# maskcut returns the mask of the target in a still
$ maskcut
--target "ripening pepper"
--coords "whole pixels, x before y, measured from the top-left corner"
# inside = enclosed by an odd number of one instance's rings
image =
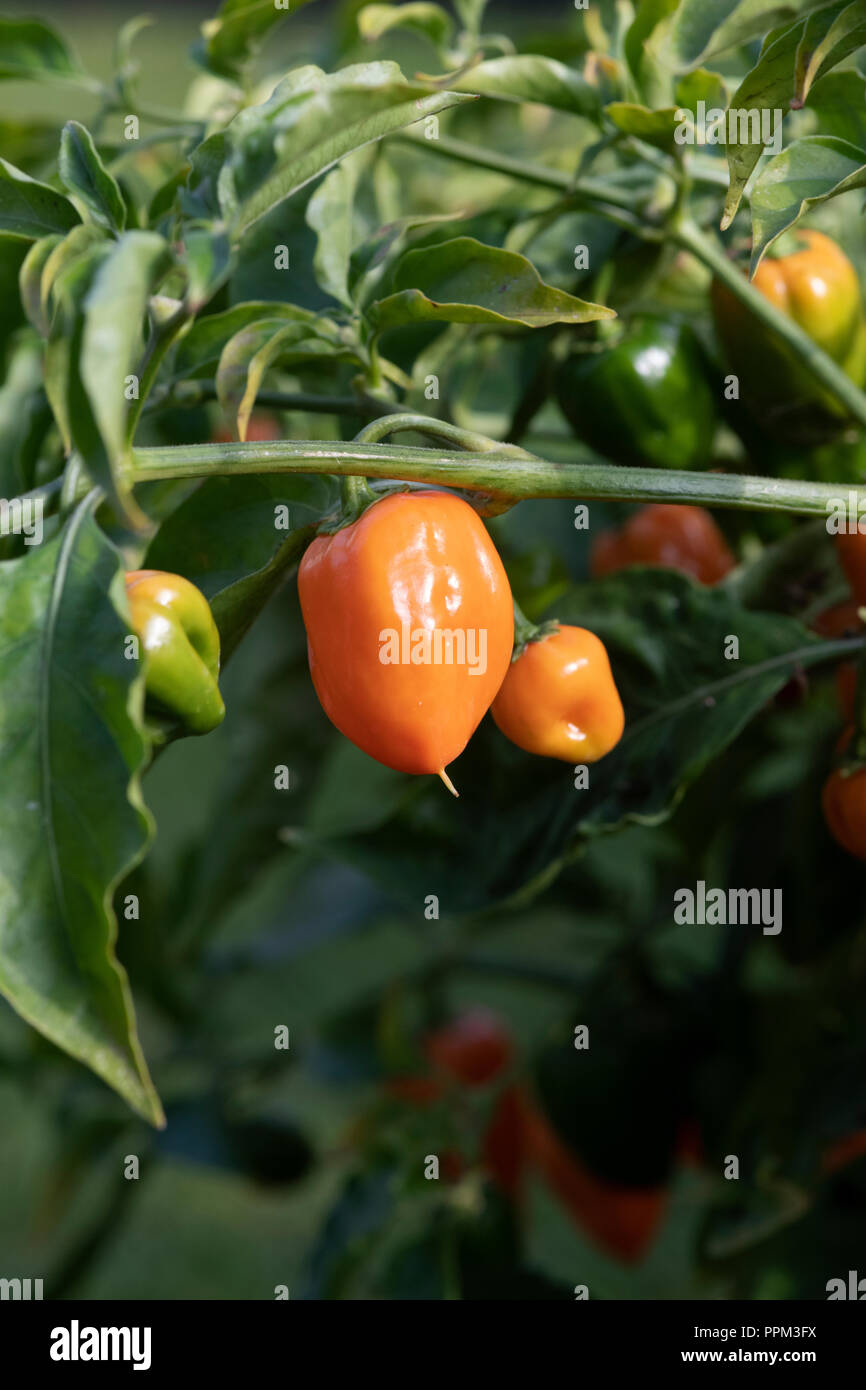
[[[799,229],[769,250],[757,270],[751,284],[777,308],[786,314],[860,386],[866,378],[866,323],[857,273],[849,259],[831,238],[813,229]],[[738,378],[740,396],[770,434],[808,444],[828,437],[845,422],[846,410],[834,395],[814,379],[808,367],[719,280],[713,281],[711,299],[716,329],[728,364]]]
[[[513,646],[513,613],[510,586],[501,561],[479,516],[467,503],[452,494],[430,491],[392,494],[374,502],[357,519],[333,533],[318,536],[305,553],[298,575],[299,598],[306,630],[311,677],[323,709],[338,729],[362,750],[390,768],[413,774],[436,773],[451,787],[443,769],[461,753],[489,707],[509,665]]]
[[[590,557],[590,570],[594,578],[634,566],[646,565],[674,569],[691,576],[699,582],[708,585],[716,584],[733,568],[735,561],[722,533],[709,513],[703,508],[682,504],[654,504],[639,508],[620,529],[601,532],[594,542]]]
[[[853,769],[837,768],[829,776],[824,784],[821,801],[825,820],[832,835],[839,845],[856,858],[866,861],[866,767],[860,766]],[[848,742],[850,730],[843,741]]]
[[[576,437],[602,456],[618,464],[683,469],[702,467],[708,464],[716,426],[716,407],[698,343],[688,325],[650,315],[635,320],[620,338],[571,355],[561,364],[556,381],[557,399]]]
[[[139,637],[146,665],[145,687],[147,696],[165,713],[176,716],[191,734],[205,734],[223,722],[225,707],[219,690],[220,638],[207,599],[193,584],[179,575],[153,570],[140,570],[126,573],[126,590],[133,630]]]
[[[603,642],[587,629],[555,623],[538,628],[518,650],[490,710],[496,724],[509,740],[528,752],[572,763],[592,763],[607,755],[622,736],[625,717]]]

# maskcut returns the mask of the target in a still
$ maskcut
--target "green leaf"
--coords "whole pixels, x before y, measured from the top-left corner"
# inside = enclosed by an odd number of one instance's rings
[[[598,92],[581,75],[555,59],[539,55],[519,54],[492,59],[473,67],[449,84],[452,90],[520,102],[531,102],[592,119],[597,118],[599,110]]]
[[[59,164],[60,177],[72,197],[78,197],[97,224],[112,232],[123,232],[126,220],[126,208],[117,182],[105,168],[97,152],[90,134],[84,126],[75,121],[69,121],[64,127],[61,137]]]
[[[405,250],[409,234],[418,227],[458,220],[462,217],[459,211],[439,214],[422,214],[405,217],[380,227],[369,237],[356,246],[351,255],[348,273],[348,288],[354,302],[365,307],[375,293],[376,287],[387,273],[394,260]]]
[[[199,309],[206,305],[231,274],[234,267],[234,259],[228,237],[222,227],[209,224],[185,226],[183,234],[183,250],[179,259],[187,274],[187,295],[191,305]]]
[[[297,10],[309,0],[291,0],[291,5],[277,7],[273,0],[224,0],[217,15],[201,24],[202,40],[192,48],[193,57],[205,68],[216,75],[231,79],[238,78],[261,42],[273,27],[288,17],[289,13]]]
[[[235,335],[258,321],[278,319],[284,322],[305,322],[312,332],[320,316],[310,311],[293,305],[267,301],[243,302],[220,313],[207,315],[196,320],[188,332],[178,343],[174,359],[172,381],[212,375],[216,369],[225,346]]]
[[[16,339],[15,348],[6,364],[5,378],[0,386],[0,496],[7,498],[15,497],[32,486],[32,468],[25,467],[25,461],[33,452],[31,440],[36,419],[46,409],[42,385],[42,354],[40,345],[29,332]]]
[[[0,18],[0,78],[35,79],[53,74],[57,76],[77,76],[81,71],[61,37],[49,25],[37,20]]]
[[[817,135],[800,139],[769,161],[755,183],[751,198],[753,240],[751,275],[756,270],[764,254],[773,241],[815,206],[852,189],[866,187],[866,151],[834,136]]]
[[[676,82],[675,97],[679,107],[697,113],[698,102],[703,100],[706,109],[728,109],[728,93],[725,80],[719,73],[700,68],[683,76]]]
[[[204,592],[211,604],[220,631],[222,659],[224,665],[269,598],[296,564],[313,535],[316,522],[337,503],[337,490],[333,479],[326,476],[287,475],[209,479],[178,507],[166,521],[146,552],[145,566],[182,574]],[[283,524],[283,508],[288,510],[289,530]]]
[[[481,24],[488,0],[454,0],[454,8],[464,29],[470,33],[476,35],[480,32]]]
[[[19,292],[23,308],[30,323],[42,337],[47,337],[50,330],[50,321],[43,304],[41,289],[44,266],[52,252],[63,242],[64,238],[58,233],[33,242],[22,263],[19,275]]]
[[[670,26],[668,20],[677,7],[678,0],[646,0],[638,7],[634,18],[625,35],[623,51],[639,95],[651,109],[670,105],[672,90],[668,36]]]
[[[813,83],[866,43],[866,0],[855,0],[839,13],[818,43],[802,54],[798,53],[798,69],[794,100],[795,105],[803,105]]]
[[[137,781],[147,752],[138,721],[142,695],[140,667],[124,658],[125,600],[121,559],[93,521],[89,502],[81,503],[57,539],[0,568],[0,745],[6,785],[0,832],[0,990],[16,1011],[52,1042],[89,1066],[146,1119],[160,1126],[163,1115],[140,1048],[126,975],[115,955],[117,925],[111,904],[115,887],[146,850],[151,829]]]
[[[67,231],[81,220],[71,202],[62,194],[49,186],[34,180],[0,157],[0,233],[32,240],[54,233]]]
[[[90,409],[71,416],[73,438],[94,481],[100,484],[131,525],[141,525],[141,516],[121,475],[128,451],[126,378],[137,368],[143,345],[143,327],[150,295],[172,261],[168,244],[156,232],[132,231],[124,234],[98,267],[85,299],[79,371]],[[89,417],[90,411],[99,435],[99,444],[94,440]],[[76,428],[79,418],[84,424],[80,431]]]
[[[359,178],[369,167],[367,151],[363,150],[346,157],[326,175],[307,203],[306,222],[317,234],[318,240],[314,260],[314,269],[318,285],[346,308],[354,307],[348,281],[355,231],[354,200]]]
[[[683,0],[673,19],[669,39],[672,59],[677,67],[685,69],[695,66],[708,55],[720,53],[825,6],[828,0]]]
[[[408,4],[368,4],[359,10],[356,17],[360,36],[367,41],[375,41],[394,28],[406,28],[422,34],[438,47],[445,48],[452,43],[454,31],[454,20],[440,5],[423,0],[410,0]]]
[[[614,102],[605,107],[605,113],[619,130],[661,148],[672,149],[675,143],[674,136],[678,123],[678,108],[669,107],[657,110],[652,110],[644,106],[628,102]]]
[[[312,325],[305,315],[288,324],[281,318],[269,318],[257,321],[241,330],[228,341],[222,353],[216,375],[216,388],[220,404],[229,415],[236,415],[239,438],[244,439],[257,394],[267,371],[279,362],[296,362],[319,356],[334,356],[343,350],[337,339],[335,326],[320,316]]]
[[[726,150],[730,180],[721,225],[723,230],[729,226],[737,211],[747,182],[766,148],[755,135],[762,136],[760,125],[762,112],[769,112],[775,122],[775,111],[787,112],[794,95],[799,57],[804,50],[808,51],[821,40],[832,20],[831,11],[824,11],[767,36],[757,63],[746,76],[732,97],[729,109],[744,113],[745,129],[741,120],[738,130],[746,138],[727,141]]]
[[[43,305],[50,303],[50,330],[45,352],[45,387],[67,454],[73,447],[72,414],[76,413],[76,435],[80,440],[83,420],[87,417],[89,430],[98,448],[98,437],[80,380],[79,368],[84,299],[100,262],[108,253],[107,243],[95,239],[102,234],[90,223],[78,227],[50,253],[42,270]]]
[[[836,136],[853,144],[866,147],[866,78],[858,71],[848,69],[843,71],[829,73],[815,82],[810,91],[806,101],[806,109],[814,112],[822,135]]]
[[[427,87],[407,82],[396,63],[381,62],[350,66],[328,75],[312,65],[297,70],[281,81],[266,104],[241,111],[226,129],[231,152],[219,175],[219,197],[224,216],[232,222],[235,236],[240,236],[266,213],[353,150],[458,103],[471,100],[470,96],[448,91],[432,91]]]
[[[559,605],[562,622],[584,622],[608,645],[625,705],[636,710],[618,747],[594,769],[592,790],[578,825],[585,834],[634,820],[646,825],[666,818],[687,787],[710,761],[719,755],[786,682],[795,663],[807,666],[820,655],[820,646],[794,619],[742,610],[719,590],[702,587],[674,572],[635,569],[601,580]],[[725,660],[725,640],[733,632],[739,637],[739,660]]]
[[[397,264],[393,282],[394,293],[370,306],[370,319],[380,331],[416,321],[512,324],[540,327],[555,323],[581,323],[614,317],[612,309],[588,303],[544,283],[530,262],[520,254],[484,245],[471,237],[459,237],[432,247],[408,251]]]

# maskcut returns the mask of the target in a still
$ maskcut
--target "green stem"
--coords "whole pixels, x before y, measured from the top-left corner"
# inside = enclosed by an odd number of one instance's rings
[[[377,496],[369,486],[365,478],[359,475],[351,475],[342,478],[341,485],[342,514],[340,518],[340,526],[346,526],[358,519],[366,508],[377,500]]]
[[[444,441],[468,452],[494,452],[514,458],[527,459],[533,456],[518,446],[495,441],[480,433],[463,428],[450,422],[410,412],[382,416],[371,422],[358,433],[355,443],[377,443],[396,433],[419,432]]]
[[[770,511],[825,517],[841,504],[866,511],[866,488],[859,491],[847,485],[745,475],[632,468],[601,464],[555,463],[531,456],[517,457],[503,445],[489,452],[466,452],[353,441],[280,441],[147,447],[133,450],[127,480],[132,484],[160,479],[257,474],[304,473],[352,474],[425,483],[477,492],[511,504],[524,499],[564,498],[635,502],[685,503],[743,510]]]
[[[517,601],[513,599],[514,621],[514,642],[515,648],[521,648],[531,641],[537,629],[537,625],[531,622],[520,607]]]
[[[140,370],[138,398],[131,402],[127,420],[127,440],[132,441],[141,413],[153,387],[166,355],[184,325],[194,312],[193,308],[184,301],[171,316],[153,327]]]

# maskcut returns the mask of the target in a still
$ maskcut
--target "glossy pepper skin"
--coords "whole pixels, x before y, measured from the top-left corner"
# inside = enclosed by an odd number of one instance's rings
[[[528,642],[512,663],[490,711],[498,727],[510,741],[526,751],[572,763],[592,763],[606,755],[621,738],[624,726],[624,713],[603,642],[587,629],[558,624],[552,633]]]
[[[641,508],[618,530],[602,532],[594,542],[590,557],[590,571],[594,578],[637,565],[655,566],[675,569],[692,577],[702,584],[714,585],[734,567],[734,557],[717,525],[709,513],[700,507],[678,504],[655,504]]]
[[[153,570],[140,570],[126,573],[126,590],[133,630],[139,637],[146,664],[145,693],[164,711],[176,716],[192,734],[205,734],[221,723],[226,712],[218,685],[220,650],[219,634],[207,600],[195,586],[179,575]]]
[[[719,281],[712,282],[711,300],[717,332],[728,364],[739,379],[740,395],[770,432],[805,442],[818,442],[844,422],[845,410],[832,394],[815,382],[807,367]],[[858,278],[851,261],[831,238],[816,230],[797,230],[795,250],[790,254],[764,257],[751,284],[777,308],[790,317],[860,386],[866,377],[866,326]]]
[[[513,601],[504,568],[481,520],[467,503],[450,494],[434,491],[393,494],[370,505],[355,522],[313,541],[301,563],[298,580],[300,603],[307,634],[310,671],[322,708],[337,728],[363,751],[389,767],[412,774],[439,773],[461,753],[489,707],[509,665],[513,644]],[[454,660],[435,660],[448,655],[445,633],[457,634],[451,649]]]
[[[822,808],[827,826],[838,844],[850,854],[861,860],[866,860],[866,767],[861,767],[849,772],[837,769],[832,772],[825,782],[822,793]]]
[[[716,424],[715,402],[697,341],[687,325],[649,315],[635,321],[620,340],[587,352],[576,352],[564,361],[555,379],[557,399],[576,437],[604,457],[622,465],[688,469],[705,466],[709,460]]]

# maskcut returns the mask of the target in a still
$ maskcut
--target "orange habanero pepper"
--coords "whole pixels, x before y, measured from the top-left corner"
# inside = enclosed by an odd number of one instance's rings
[[[298,579],[300,603],[307,634],[311,676],[324,711],[340,731],[365,752],[390,768],[413,774],[436,773],[451,787],[444,770],[463,750],[489,707],[508,668],[513,646],[513,601],[505,569],[480,518],[467,503],[452,494],[431,491],[391,494],[371,504],[357,520],[329,535],[318,536],[303,556]]]

